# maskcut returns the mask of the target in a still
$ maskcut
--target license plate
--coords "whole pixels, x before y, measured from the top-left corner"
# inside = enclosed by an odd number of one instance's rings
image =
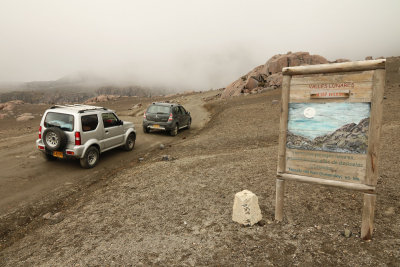
[[[54,157],[63,158],[63,153],[58,151],[54,151],[53,154]]]
[[[160,125],[153,125],[154,128],[160,128]]]

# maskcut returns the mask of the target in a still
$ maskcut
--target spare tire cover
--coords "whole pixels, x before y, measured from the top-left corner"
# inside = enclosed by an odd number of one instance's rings
[[[67,142],[67,136],[64,132],[64,131],[59,128],[55,127],[50,127],[45,130],[43,134],[43,141],[46,148],[47,149],[51,151],[61,150],[66,146]]]

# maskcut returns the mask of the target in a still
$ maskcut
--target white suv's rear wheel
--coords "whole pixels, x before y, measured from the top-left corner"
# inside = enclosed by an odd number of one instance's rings
[[[83,168],[91,168],[95,167],[98,162],[100,153],[99,154],[99,150],[96,147],[92,146],[88,148],[83,158],[80,159],[80,163]]]
[[[125,145],[123,146],[124,150],[129,151],[130,151],[134,148],[135,144],[135,134],[131,133],[127,138]]]

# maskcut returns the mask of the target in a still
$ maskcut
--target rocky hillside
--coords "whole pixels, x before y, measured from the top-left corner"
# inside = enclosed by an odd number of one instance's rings
[[[289,52],[286,54],[278,54],[269,59],[266,63],[255,68],[247,74],[243,76],[226,87],[221,97],[223,98],[231,96],[236,96],[242,93],[253,93],[267,89],[274,89],[280,86],[282,82],[282,68],[304,65],[310,65],[332,63],[345,62],[350,60],[344,59],[340,59],[330,62],[325,58],[319,55],[311,55],[307,52]]]
[[[74,83],[68,84],[65,80],[61,86],[53,86],[54,84],[43,82],[29,90],[17,90],[9,92],[0,93],[0,103],[5,103],[11,101],[20,100],[26,103],[35,104],[43,103],[48,104],[77,103],[81,103],[86,101],[89,99],[104,95],[134,96],[144,97],[158,95],[165,95],[170,93],[172,91],[158,88],[150,88],[138,86],[120,86],[116,85],[102,86],[84,87]]]
[[[354,123],[346,124],[332,133],[317,137],[313,140],[288,132],[287,137],[287,147],[295,149],[318,150],[328,151],[335,152],[339,152],[354,153],[363,154],[367,152],[368,144],[368,138],[369,118],[362,119],[358,124]]]

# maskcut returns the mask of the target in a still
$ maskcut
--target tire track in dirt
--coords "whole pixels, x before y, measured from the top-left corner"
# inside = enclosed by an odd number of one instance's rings
[[[59,160],[55,162],[48,162],[43,159],[41,154],[35,147],[36,133],[18,135],[12,138],[0,140],[0,163],[1,172],[0,177],[0,233],[0,243],[6,242],[6,238],[12,231],[19,230],[16,239],[29,229],[28,225],[37,217],[53,209],[59,209],[75,199],[73,195],[79,192],[84,194],[89,187],[107,180],[123,169],[130,168],[138,164],[138,158],[143,157],[147,158],[158,149],[159,144],[171,145],[200,131],[209,120],[209,113],[203,106],[203,100],[204,94],[195,94],[187,97],[181,102],[191,113],[193,122],[190,130],[183,130],[175,137],[171,137],[167,133],[159,132],[144,134],[141,125],[141,117],[120,116],[122,120],[134,121],[137,133],[137,141],[133,152],[127,152],[117,149],[103,153],[97,166],[93,169],[82,169],[77,160]],[[205,95],[216,93],[211,92]]]

